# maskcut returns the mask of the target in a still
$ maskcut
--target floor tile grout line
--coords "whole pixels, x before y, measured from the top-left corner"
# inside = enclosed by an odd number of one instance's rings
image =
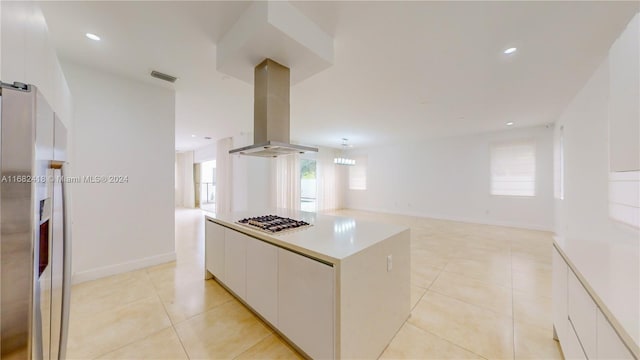
[[[269,333],[262,338],[237,355],[232,358],[232,360],[238,359],[241,356],[250,350],[261,342],[266,339],[270,336],[275,336],[275,332],[270,327],[265,324],[265,325],[270,331]]]
[[[196,317],[203,314],[215,309],[232,301],[238,299],[232,298],[230,299],[225,301],[212,307],[205,310],[196,314],[191,315],[179,321],[173,322],[172,318],[172,325],[179,325]]]
[[[174,322],[167,309],[157,289],[153,290],[161,303],[166,315],[169,320],[171,325],[170,326],[176,335],[179,341],[183,351],[188,360],[189,359],[190,359],[189,353],[188,353],[186,348],[175,326]]]
[[[413,324],[409,324],[412,326],[423,332],[430,334],[454,346],[469,352],[483,359],[488,359],[488,358],[477,353],[463,346],[443,337],[437,334]]]
[[[191,358],[188,351],[187,350],[179,333],[175,326],[175,325],[171,324],[173,325],[171,326],[176,335],[185,355],[187,359],[191,359]]]
[[[111,353],[119,350],[140,341],[142,341],[160,332],[172,327],[171,325],[168,326],[153,332],[139,339],[134,340],[118,347],[103,353],[91,358],[91,359],[95,360],[103,356],[107,355]]]
[[[443,293],[436,290],[428,290],[430,291],[447,298],[455,300],[463,303],[480,309],[483,310],[491,312],[497,315],[503,316],[508,318],[512,318],[512,317],[503,313],[496,312],[496,311],[485,307],[480,305],[474,304],[464,300],[459,299],[453,296],[446,294]]]

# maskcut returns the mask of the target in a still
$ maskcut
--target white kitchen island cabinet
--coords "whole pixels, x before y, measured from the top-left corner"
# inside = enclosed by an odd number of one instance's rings
[[[280,307],[278,328],[292,341],[314,359],[327,359],[334,358],[334,303],[335,299],[334,290],[334,271],[333,267],[286,250],[278,249],[279,265],[278,295]]]
[[[205,217],[206,277],[213,277],[306,356],[316,359],[331,359],[378,358],[410,314],[410,254],[409,229],[386,224],[359,221],[348,218],[285,210],[266,211],[218,214]],[[241,225],[237,220],[266,214],[272,214],[305,221],[313,226],[290,232],[271,234]],[[219,242],[220,228],[223,229],[224,246]],[[221,262],[226,271],[216,275]]]
[[[222,226],[210,221],[205,221],[205,270],[220,280],[224,281],[224,276],[225,266],[224,262],[225,256],[225,228]]]
[[[224,278],[224,282],[237,296],[246,301],[246,254],[247,242],[251,240],[249,237],[243,234],[229,229],[225,229],[225,258],[224,262],[225,266]]]
[[[246,279],[246,301],[264,318],[273,325],[278,326],[278,248],[260,240],[249,238],[247,244]]]

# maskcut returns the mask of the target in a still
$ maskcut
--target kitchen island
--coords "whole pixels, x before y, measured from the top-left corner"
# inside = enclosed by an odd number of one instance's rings
[[[393,225],[361,221],[349,218],[280,209],[260,212],[237,212],[205,216],[205,278],[213,277],[301,352],[314,359],[344,358],[376,358],[380,355],[410,314],[410,242],[409,229]],[[305,221],[311,226],[285,232],[270,233],[238,223],[239,220],[269,214]]]

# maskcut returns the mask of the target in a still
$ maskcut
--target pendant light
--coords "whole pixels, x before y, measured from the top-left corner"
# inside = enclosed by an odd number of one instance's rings
[[[348,144],[348,139],[346,138],[342,138],[342,148],[340,153],[340,157],[338,157],[334,158],[334,164],[339,165],[355,166],[356,162],[354,159],[348,158],[343,155],[344,151],[352,147],[353,145]]]

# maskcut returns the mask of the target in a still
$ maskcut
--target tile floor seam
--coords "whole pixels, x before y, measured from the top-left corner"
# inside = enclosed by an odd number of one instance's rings
[[[175,325],[172,324],[171,328],[172,328],[176,335],[184,353],[187,359],[191,359],[191,357],[188,352],[185,345],[184,344],[180,335],[180,334],[176,328]]]
[[[485,285],[490,286],[492,286],[507,290],[513,289],[509,286],[502,285],[494,282],[486,281],[470,277],[464,274],[456,273],[444,270],[443,271],[443,272],[448,273],[447,274],[466,278],[466,279],[474,282],[478,282]]]
[[[427,293],[428,289],[420,287],[420,288],[424,290],[424,291],[422,294],[411,308],[410,311],[410,313],[407,319],[403,324],[407,323],[408,319],[411,317],[411,313],[422,299],[426,293]]]
[[[500,313],[495,311],[495,310],[490,309],[483,306],[471,303],[465,300],[462,300],[450,295],[446,294],[443,293],[436,290],[428,290],[440,295],[466,304],[478,308],[482,310],[489,311],[497,315],[498,315],[512,319],[512,317],[504,314],[505,313]]]
[[[229,299],[219,304],[213,306],[213,307],[206,309],[201,312],[194,314],[174,323],[172,319],[170,318],[171,321],[173,326],[179,325],[198,316],[208,312],[218,307],[226,304],[237,299],[231,295],[232,297]],[[164,307],[164,302],[163,305]]]
[[[428,292],[430,289],[433,285],[438,279],[441,274],[444,270],[444,268],[440,269],[439,268],[438,274],[436,276],[429,285],[426,289]],[[426,292],[425,293],[426,295]],[[424,294],[423,295],[424,297]]]
[[[482,305],[475,304],[463,299],[460,299],[452,295],[446,294],[440,291],[433,289],[435,290],[428,290],[440,295],[445,296],[451,299],[452,299],[465,303],[465,304],[474,306],[483,310],[490,311],[495,314],[497,315],[504,316],[509,318],[513,318],[512,317],[503,313],[495,311],[494,309],[489,308]],[[511,304],[512,308],[511,310],[512,314],[510,315],[513,315],[513,303],[512,306]]]
[[[455,343],[450,340],[443,337],[437,334],[413,324],[409,324],[412,326],[423,332],[428,333],[454,346],[464,350],[473,354],[483,359],[488,359],[488,358],[481,355],[459,344]]]
[[[103,313],[108,311],[112,311],[117,308],[128,306],[136,302],[147,299],[153,297],[153,295],[144,295],[146,296],[142,297],[132,300],[124,302],[120,304],[118,304],[110,308],[105,309],[97,311],[88,311],[86,312],[92,314],[90,315],[95,315]],[[83,315],[82,311],[81,313],[80,311],[79,315]],[[73,304],[70,305],[73,306]]]
[[[93,360],[99,359],[101,357],[109,354],[124,348],[137,342],[142,341],[154,335],[167,329],[172,327],[171,325],[151,333],[144,337],[139,339],[134,340],[128,343],[103,353],[91,358]]]
[[[187,359],[190,359],[190,357],[179,333],[175,327],[175,325],[172,318],[169,313],[162,299],[162,298],[158,292],[159,290],[155,288],[154,287],[154,291],[160,302],[165,312],[165,313],[169,320],[171,325],[170,326],[176,335],[184,353]]]
[[[266,339],[270,336],[276,336],[276,334],[273,329],[269,326],[265,324],[265,325],[270,331],[267,335],[260,339],[255,343],[231,359],[233,360],[237,359],[244,354],[250,350],[255,346],[261,342]],[[283,341],[287,341],[285,340],[283,339]]]
[[[503,287],[509,289],[511,289],[511,285],[510,287],[507,287],[498,283],[494,282],[486,281],[479,279],[474,278],[462,273],[449,271],[445,269],[443,269],[441,270],[447,273],[459,276],[463,276],[475,281],[476,281],[489,285],[493,285]]]

